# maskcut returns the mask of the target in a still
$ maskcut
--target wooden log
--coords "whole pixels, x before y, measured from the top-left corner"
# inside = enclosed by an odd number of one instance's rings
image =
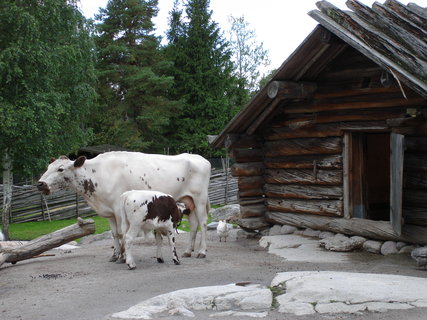
[[[417,189],[405,189],[403,193],[403,202],[405,206],[419,207],[426,208],[427,208],[427,190]]]
[[[406,99],[400,98],[394,99],[373,101],[373,99],[370,101],[339,102],[319,102],[315,101],[311,102],[304,102],[297,104],[297,103],[290,105],[283,109],[283,113],[287,114],[304,113],[320,112],[324,111],[337,110],[345,110],[377,108],[402,107],[427,107],[427,101],[423,98],[410,98]]]
[[[265,157],[271,157],[297,155],[322,154],[336,154],[341,153],[342,149],[342,139],[339,137],[333,137],[331,138],[310,138],[292,139],[276,141],[269,141],[265,143]]]
[[[427,226],[427,208],[422,208],[410,207],[404,206],[403,211],[403,218],[406,224],[416,225],[423,226]]]
[[[276,98],[281,100],[286,99],[307,99],[311,97],[314,93],[316,91],[317,87],[316,83],[301,82],[279,81],[272,81],[267,88],[267,93],[269,98],[272,99]]]
[[[264,184],[264,178],[261,176],[255,176],[251,177],[239,177],[238,182],[238,187],[240,191],[247,190],[252,190],[257,188],[261,188]]]
[[[423,153],[427,153],[427,137],[406,137],[405,142],[406,152]]]
[[[264,194],[264,192],[262,188],[253,188],[255,189],[241,190],[240,190],[238,194],[239,194],[240,199],[242,200],[242,198],[246,197],[263,196]]]
[[[422,189],[427,190],[427,172],[413,171],[411,172],[406,172],[404,182],[405,180],[405,188],[404,192],[411,192],[413,191],[408,189]],[[427,162],[425,165],[427,166]]]
[[[322,170],[296,169],[266,169],[264,178],[266,183],[287,184],[306,184],[329,185],[341,185],[343,180],[342,179],[342,170]]]
[[[265,158],[264,163],[266,168],[275,169],[273,168],[294,169],[313,169],[315,166],[318,169],[342,169],[342,155],[329,155],[325,156],[319,155],[307,155],[305,156],[294,156],[271,158]]]
[[[251,163],[234,163],[231,168],[231,172],[233,176],[261,176],[263,172],[264,166],[263,162],[253,162]]]
[[[321,186],[313,185],[315,186],[307,185],[288,185],[266,184],[264,188],[265,195],[269,197],[291,199],[315,199],[319,200],[324,199],[337,199],[342,200],[343,195],[343,191],[342,186]]]
[[[398,236],[394,231],[390,223],[386,221],[377,221],[355,218],[348,219],[305,214],[301,214],[278,212],[267,211],[264,218],[271,223],[287,224],[301,228],[311,228],[317,230],[329,231],[337,233],[341,233],[352,236],[356,235],[365,237],[370,239],[400,241],[411,243],[427,244],[427,227],[415,226],[406,224],[402,226],[402,235]]]
[[[265,212],[266,208],[264,204],[257,204],[259,205],[254,205],[242,206],[241,204],[240,211],[240,218],[244,218],[259,217],[263,216]]]
[[[76,239],[95,232],[95,222],[91,219],[84,220],[78,217],[77,223],[72,225],[32,240],[19,247],[9,249],[5,249],[0,252],[0,266],[6,262],[15,263],[19,261],[31,258],[51,249]]]
[[[317,215],[336,216],[342,216],[343,212],[343,205],[342,201],[338,200],[304,200],[286,199],[282,199],[266,198],[266,206],[269,211],[291,212],[294,213],[309,213]]]
[[[253,149],[237,148],[233,148],[231,152],[231,157],[237,162],[243,163],[248,162],[258,162],[263,160],[263,153],[261,149]]]
[[[262,147],[262,144],[263,140],[261,136],[255,135],[232,134],[228,134],[225,139],[224,146],[229,149],[236,148],[258,148]]]
[[[413,171],[417,172],[418,171],[423,172],[427,172],[427,154],[418,154],[405,152],[405,156],[404,167],[405,171]]]
[[[239,204],[242,206],[246,206],[255,205],[264,204],[266,198],[258,196],[259,197],[255,196],[253,197],[244,197],[239,199]]]

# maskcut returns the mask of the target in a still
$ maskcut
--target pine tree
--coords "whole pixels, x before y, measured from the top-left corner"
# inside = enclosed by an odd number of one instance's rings
[[[230,98],[233,81],[232,73],[231,53],[218,25],[211,18],[212,12],[209,8],[210,0],[188,0],[185,4],[185,18],[178,7],[179,4],[177,0],[171,15],[171,24],[168,33],[169,46],[166,51],[169,57],[174,63],[175,90],[173,92],[175,99],[181,98],[183,105],[183,111],[175,116],[172,120],[174,130],[170,135],[177,152],[186,151],[201,153],[206,155],[210,152],[207,142],[207,135],[218,133],[231,117]]]
[[[97,35],[95,39],[98,49],[98,62],[97,66],[99,85],[98,89],[99,99],[99,108],[93,119],[97,143],[111,143],[137,150],[159,151],[164,146],[163,132],[169,124],[170,113],[176,112],[177,104],[166,98],[166,93],[173,84],[173,78],[165,74],[170,66],[161,54],[159,47],[160,40],[154,33],[154,25],[152,20],[158,13],[158,0],[110,0],[106,8],[101,10],[96,18],[101,21],[97,26]]]

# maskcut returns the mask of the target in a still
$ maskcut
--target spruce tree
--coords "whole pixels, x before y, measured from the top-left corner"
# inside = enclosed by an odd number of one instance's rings
[[[166,50],[168,56],[174,63],[174,73],[175,83],[174,98],[182,100],[183,110],[172,119],[174,130],[170,132],[170,137],[177,152],[186,151],[201,153],[209,156],[209,150],[206,135],[218,133],[231,117],[230,96],[233,82],[231,56],[227,41],[225,40],[217,23],[212,20],[212,12],[209,8],[210,0],[189,0],[184,4],[185,16],[179,9],[179,2],[176,1],[170,20],[171,24],[168,33],[169,46]]]
[[[96,142],[115,144],[136,150],[153,151],[160,151],[164,145],[164,132],[169,123],[170,114],[176,111],[177,104],[166,98],[166,93],[171,87],[173,83],[173,78],[166,75],[169,65],[162,55],[159,47],[161,39],[154,34],[155,28],[152,20],[158,13],[158,0],[110,0],[107,5],[95,18],[101,22],[97,26],[97,34],[95,38],[98,49],[97,53],[98,61],[97,67],[99,84],[98,88],[99,100],[98,110],[92,119],[96,135]]]

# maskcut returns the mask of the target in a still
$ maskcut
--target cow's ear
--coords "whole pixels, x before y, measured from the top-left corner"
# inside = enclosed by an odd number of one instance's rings
[[[52,157],[51,158],[49,163],[54,163],[52,162],[56,161],[56,158]]]
[[[85,156],[81,156],[77,158],[74,163],[74,167],[78,168],[79,167],[83,166],[84,162],[86,161],[86,157]]]

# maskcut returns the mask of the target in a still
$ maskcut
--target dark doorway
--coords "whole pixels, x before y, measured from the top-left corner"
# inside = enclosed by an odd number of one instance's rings
[[[358,133],[351,134],[350,184],[350,196],[353,217],[375,220],[379,220],[390,221],[390,133]]]

